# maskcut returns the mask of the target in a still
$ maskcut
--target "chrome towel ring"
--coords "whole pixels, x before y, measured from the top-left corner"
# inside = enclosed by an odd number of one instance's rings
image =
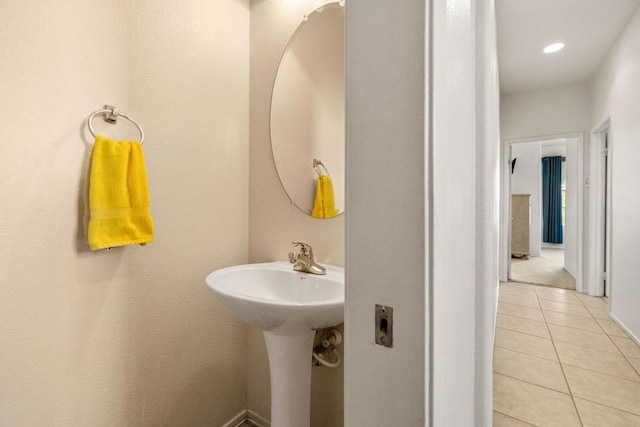
[[[88,127],[91,134],[96,138],[96,134],[92,126],[92,121],[97,115],[102,114],[104,120],[108,123],[114,124],[117,123],[117,118],[121,117],[127,120],[136,126],[140,134],[140,139],[139,141],[142,145],[144,138],[144,132],[140,125],[131,118],[124,114],[120,113],[118,108],[113,106],[105,105],[105,109],[98,110],[94,112],[89,116],[88,121]]]

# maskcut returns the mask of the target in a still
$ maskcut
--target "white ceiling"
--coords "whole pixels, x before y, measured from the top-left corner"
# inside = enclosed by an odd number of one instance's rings
[[[496,0],[498,43],[498,52],[501,90],[503,94],[558,86],[585,81],[593,75],[640,2],[640,0]],[[565,48],[554,54],[544,54],[541,49],[554,42],[565,42]]]

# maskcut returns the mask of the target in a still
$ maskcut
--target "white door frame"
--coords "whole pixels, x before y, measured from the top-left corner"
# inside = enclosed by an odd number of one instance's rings
[[[608,294],[609,298],[611,296],[613,280],[612,281],[611,256],[612,243],[611,232],[611,217],[612,207],[611,203],[612,177],[612,146],[613,136],[611,122],[609,117],[592,131],[592,141],[590,153],[591,159],[590,165],[592,172],[591,176],[592,198],[589,211],[593,213],[593,218],[590,222],[590,228],[593,232],[589,251],[588,294],[595,296],[603,296],[605,291],[603,277],[606,255]],[[608,134],[608,155],[604,158],[604,150],[605,134]],[[605,225],[605,214],[607,219]],[[607,163],[605,168],[605,160]],[[605,190],[605,182],[607,187]]]
[[[500,281],[507,281],[510,276],[510,260],[511,252],[510,248],[511,234],[511,169],[510,148],[513,144],[568,138],[577,138],[577,165],[578,183],[584,183],[584,134],[580,132],[540,136],[504,140],[501,149],[501,204],[500,211],[502,220],[500,222],[501,231],[500,244]],[[577,192],[577,264],[576,291],[584,292],[584,280],[585,276],[583,258],[585,246],[584,231],[584,209],[579,208],[585,206],[584,191],[584,185],[577,185]]]

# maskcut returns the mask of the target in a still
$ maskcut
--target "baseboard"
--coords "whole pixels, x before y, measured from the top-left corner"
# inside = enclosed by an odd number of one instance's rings
[[[257,427],[270,427],[271,425],[270,421],[264,418],[253,411],[251,410],[247,410],[248,420],[252,424]]]
[[[631,338],[636,344],[640,346],[640,339],[631,332],[613,313],[610,313],[610,318]]]
[[[236,427],[240,426],[243,422],[247,420],[248,415],[248,411],[245,409],[235,416],[221,427]]]
[[[270,427],[270,421],[267,420],[251,410],[245,409],[239,413],[221,427],[239,427],[243,425],[247,422],[254,426],[259,427]]]
[[[577,280],[576,276],[563,266],[563,270],[569,274],[575,281],[576,279],[576,283],[577,285]]]

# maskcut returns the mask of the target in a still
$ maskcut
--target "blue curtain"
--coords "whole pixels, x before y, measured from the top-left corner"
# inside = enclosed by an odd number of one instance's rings
[[[551,243],[563,243],[562,216],[562,199],[561,195],[562,175],[562,156],[542,157],[542,182],[543,226],[543,241]]]

